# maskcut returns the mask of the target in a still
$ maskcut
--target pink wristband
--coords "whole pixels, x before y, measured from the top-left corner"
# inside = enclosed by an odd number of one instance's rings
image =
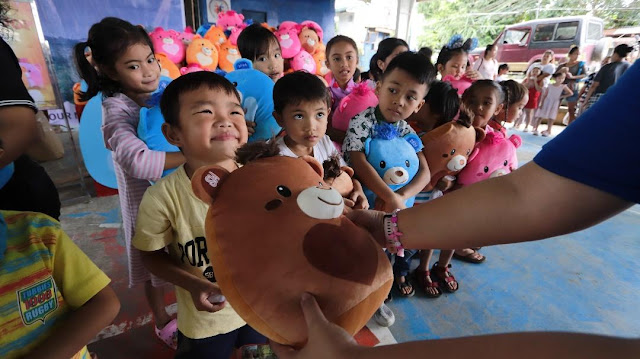
[[[383,218],[383,224],[385,235],[386,243],[386,247],[390,254],[396,254],[401,257],[404,257],[404,249],[400,241],[400,237],[404,234],[399,231],[397,223],[399,218],[397,216],[398,210],[396,210],[390,214],[386,214]]]

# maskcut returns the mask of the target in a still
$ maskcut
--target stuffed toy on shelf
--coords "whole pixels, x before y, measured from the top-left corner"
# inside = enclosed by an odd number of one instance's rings
[[[280,156],[277,145],[258,142],[248,144],[238,150],[238,160],[243,166],[230,173],[219,166],[206,166],[196,171],[192,178],[192,187],[196,195],[210,206],[205,223],[207,251],[212,264],[217,283],[229,304],[253,328],[274,342],[301,347],[307,340],[307,326],[300,305],[302,293],[309,293],[314,296],[327,319],[354,335],[363,327],[387,297],[393,281],[391,266],[382,248],[367,231],[357,226],[343,215],[344,202],[341,194],[323,182],[323,166],[310,156],[296,158]]]
[[[162,53],[166,55],[168,59],[172,61],[175,64],[179,64],[184,60],[185,54],[185,49],[180,33],[174,30],[165,30],[161,27],[157,27],[149,34],[154,48],[155,53]]]
[[[212,43],[217,47],[219,48],[221,45],[227,41],[227,38],[223,30],[215,26],[213,26],[209,28],[209,29],[204,35],[203,37],[208,40]]]
[[[166,54],[162,53],[156,53],[156,58],[160,64],[161,70],[161,76],[165,76],[174,79],[180,76],[181,74],[180,70],[176,64],[169,60]]]
[[[234,70],[234,66],[235,62],[241,58],[238,48],[232,44],[228,41],[220,45],[219,54],[219,68],[226,72],[230,72]]]
[[[303,49],[310,53],[310,54],[314,54],[320,47],[322,43],[323,39],[323,31],[320,25],[313,21],[309,20],[303,21],[300,25],[300,29],[299,38]]]
[[[209,40],[202,38],[198,35],[196,35],[186,51],[186,61],[188,65],[196,65],[205,70],[215,71],[218,65],[219,57],[218,48],[212,44]]]

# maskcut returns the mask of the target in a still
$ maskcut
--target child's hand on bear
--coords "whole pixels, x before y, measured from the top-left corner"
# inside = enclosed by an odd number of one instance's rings
[[[368,209],[370,205],[364,193],[361,185],[359,181],[353,179],[353,186],[354,188],[352,192],[350,193],[348,198],[345,198],[345,205],[353,209]]]

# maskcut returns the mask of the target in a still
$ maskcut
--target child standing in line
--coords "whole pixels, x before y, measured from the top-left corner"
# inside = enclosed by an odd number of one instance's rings
[[[441,76],[442,81],[450,82],[453,87],[457,89],[459,95],[461,96],[474,80],[467,76],[467,69],[469,62],[468,57],[472,42],[470,38],[463,42],[463,38],[458,35],[453,37],[447,45],[443,46],[438,56],[436,63],[436,67]],[[474,70],[472,71],[478,76],[477,72]]]
[[[44,214],[39,213],[0,210],[0,302],[3,308],[0,314],[0,357],[8,359],[19,358],[90,358],[86,345],[117,316],[120,306],[119,300],[109,285],[110,280],[73,242],[62,229],[59,222]]]
[[[114,166],[117,179],[127,253],[129,261],[129,287],[144,283],[145,294],[154,316],[156,335],[170,347],[176,348],[176,320],[171,318],[165,308],[164,296],[166,283],[151,275],[142,264],[139,251],[131,246],[139,204],[145,191],[150,185],[149,181],[161,179],[163,170],[177,167],[185,161],[182,153],[168,153],[150,150],[143,141],[138,138],[137,131],[140,109],[159,85],[160,67],[154,55],[152,43],[148,35],[143,28],[117,18],[106,18],[90,28],[87,42],[76,45],[82,49],[90,46],[93,61],[99,72],[90,64],[82,52],[76,51],[76,61],[79,65],[81,76],[88,84],[88,90],[80,95],[82,100],[87,100],[101,92],[103,97],[103,124],[102,128],[105,146],[113,152]]]
[[[543,119],[547,119],[548,129],[540,134],[546,137],[550,135],[557,116],[558,110],[562,99],[571,96],[573,92],[564,82],[567,74],[563,71],[553,73],[554,84],[547,87],[544,91],[540,100],[540,104],[538,109],[536,112],[536,121],[533,127],[533,135],[538,135],[537,129]]]
[[[357,178],[376,195],[376,207],[389,211],[406,208],[405,201],[417,194],[426,186],[430,178],[430,173],[422,148],[418,148],[419,169],[414,178],[406,185],[395,192],[390,189],[367,160],[364,152],[366,140],[374,135],[376,124],[385,122],[393,125],[401,137],[410,133],[415,133],[406,120],[412,114],[418,112],[425,102],[425,97],[429,88],[429,84],[435,79],[435,68],[421,55],[410,52],[405,52],[398,55],[390,62],[377,85],[376,92],[379,98],[379,105],[374,108],[369,108],[356,116],[351,120],[343,146],[345,156],[354,169]],[[409,261],[415,251],[405,251],[405,257],[395,256],[394,271],[398,288],[402,296],[411,296],[416,292],[408,281]]]
[[[351,93],[356,84],[353,78],[358,65],[358,50],[357,45],[354,40],[346,36],[338,35],[329,40],[326,46],[326,62],[327,66],[331,71],[331,78],[327,85],[330,92],[332,101],[331,108],[331,112],[333,113],[342,99]],[[335,128],[331,124],[331,116],[329,116],[329,125],[327,129],[327,134],[334,140],[339,143],[343,142],[345,136],[345,132]]]
[[[522,112],[529,99],[527,88],[523,85],[513,80],[498,82],[503,91],[505,99],[503,109],[488,123],[492,128],[501,132],[506,135],[506,129],[504,126],[505,123],[513,123],[516,119],[521,118]]]
[[[425,102],[418,112],[411,115],[407,121],[420,137],[425,133],[455,118],[460,108],[460,99],[455,88],[453,88],[449,82],[435,81],[430,85],[430,89],[425,98]]]
[[[404,40],[397,38],[386,38],[379,43],[377,51],[372,58],[370,65],[370,72],[376,81],[381,81],[382,75],[392,60],[401,53],[409,51],[408,44]]]
[[[496,82],[500,82],[505,81],[509,79],[508,76],[509,68],[508,64],[504,63],[504,64],[499,65],[498,70],[498,74],[495,80]]]
[[[279,125],[285,129],[286,135],[276,140],[282,155],[291,157],[312,156],[321,164],[328,160],[333,156],[338,155],[341,166],[347,166],[326,132],[328,118],[330,111],[331,97],[323,82],[316,76],[302,71],[298,71],[284,76],[276,85],[273,92],[274,102],[274,115]],[[369,205],[359,180],[353,179],[354,189],[345,202],[348,206],[357,209],[368,209]]]
[[[524,127],[523,132],[528,132],[528,126],[536,121],[534,117],[535,110],[537,109],[540,95],[543,88],[543,80],[538,79],[541,74],[541,66],[538,64],[533,64],[529,73],[522,83],[528,90],[528,101],[525,107],[525,116],[521,117],[525,120],[523,121],[520,120],[515,123],[514,128],[518,129],[521,123],[524,122]]]
[[[180,148],[186,159],[186,163],[148,189],[144,195],[140,207],[133,244],[143,252],[142,257],[143,262],[150,272],[175,285],[178,308],[178,346],[175,358],[203,358],[228,359],[235,348],[245,345],[266,343],[266,338],[245,323],[221,295],[212,266],[207,255],[207,244],[205,238],[205,219],[209,206],[196,197],[192,190],[190,179],[198,168],[207,165],[218,165],[231,172],[239,167],[234,160],[236,149],[249,139],[243,110],[240,104],[240,97],[233,85],[223,77],[211,72],[195,72],[180,77],[169,84],[163,94],[160,106],[166,122],[163,126],[163,132],[170,143]]]
[[[261,71],[271,78],[275,82],[283,75],[284,67],[284,60],[282,56],[280,45],[276,36],[268,29],[259,24],[253,24],[243,30],[240,34],[237,41],[239,51],[241,56],[252,61],[254,69]]]

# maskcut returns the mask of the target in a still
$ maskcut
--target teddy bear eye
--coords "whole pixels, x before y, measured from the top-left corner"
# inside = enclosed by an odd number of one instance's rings
[[[488,173],[489,170],[488,166],[485,166],[484,169],[484,173]]]
[[[290,197],[291,195],[291,190],[287,187],[282,185],[278,185],[276,189],[278,193],[279,194],[284,197]]]
[[[238,83],[236,82],[232,82],[233,86],[236,87],[238,86]]]
[[[409,169],[410,165],[410,164],[409,160],[406,160],[405,163],[406,167],[408,167]]]
[[[508,160],[505,160],[503,164],[505,165],[503,166],[507,166],[508,164]]]
[[[380,168],[384,169],[386,167],[386,163],[385,161],[381,161],[379,165],[380,167]]]
[[[469,156],[471,152],[471,151],[469,148],[466,152],[466,155]]]
[[[449,155],[446,153],[442,155],[443,158],[447,158]]]
[[[455,154],[456,150],[454,149],[452,149],[450,153],[452,156]]]

